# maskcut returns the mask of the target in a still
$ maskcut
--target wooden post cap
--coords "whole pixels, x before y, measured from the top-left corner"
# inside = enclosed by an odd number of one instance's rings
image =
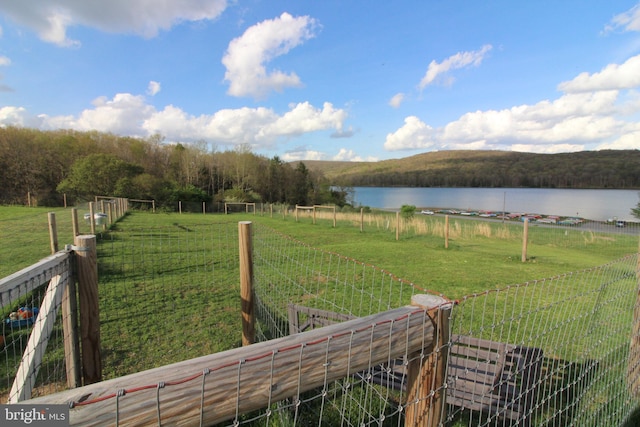
[[[417,294],[412,296],[411,301],[411,305],[420,307],[426,309],[431,309],[449,304],[450,304],[450,301],[440,296],[428,294]]]

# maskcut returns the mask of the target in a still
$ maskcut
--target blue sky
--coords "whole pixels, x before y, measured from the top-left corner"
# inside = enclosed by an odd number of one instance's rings
[[[0,0],[0,124],[46,129],[96,130],[145,138],[160,133],[166,143],[208,143],[211,150],[225,151],[248,145],[256,153],[289,161],[302,159],[368,161],[405,157],[422,152],[461,149],[479,149],[551,153],[590,150],[640,148],[640,4],[636,1],[463,1],[235,0],[28,0]]]

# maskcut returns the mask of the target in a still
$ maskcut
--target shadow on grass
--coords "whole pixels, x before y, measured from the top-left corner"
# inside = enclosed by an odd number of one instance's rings
[[[542,373],[543,382],[538,392],[538,401],[546,399],[536,415],[545,420],[545,425],[556,426],[563,426],[575,423],[583,403],[587,404],[590,402],[583,402],[588,391],[597,379],[601,363],[597,360],[587,360],[581,363],[560,359],[546,358],[543,362]]]
[[[621,426],[622,427],[635,427],[640,426],[640,407],[637,407],[630,415],[626,420]]]

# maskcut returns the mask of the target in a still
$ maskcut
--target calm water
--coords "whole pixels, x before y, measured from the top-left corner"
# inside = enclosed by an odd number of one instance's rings
[[[630,220],[634,219],[630,212],[639,202],[640,190],[597,190],[551,189],[493,188],[406,188],[354,187],[354,197],[356,205],[369,206],[373,208],[382,208],[397,209],[406,204],[418,207],[447,208],[466,210],[486,210],[500,212],[504,209],[508,212],[517,212],[567,216],[577,216],[594,220],[605,220],[611,218]]]

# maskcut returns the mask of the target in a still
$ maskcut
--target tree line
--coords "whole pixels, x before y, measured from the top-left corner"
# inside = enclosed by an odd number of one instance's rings
[[[290,164],[277,157],[269,158],[252,153],[248,146],[242,145],[231,151],[217,151],[216,147],[203,141],[189,144],[165,143],[159,134],[145,139],[119,136],[95,131],[81,132],[70,130],[44,131],[18,127],[0,128],[0,204],[24,204],[29,193],[39,206],[61,206],[64,194],[70,204],[92,199],[95,194],[156,201],[156,206],[171,206],[179,202],[257,202],[307,205],[316,204],[335,204],[342,207],[347,201],[348,190],[331,188],[321,172],[309,170],[304,163]]]
[[[501,187],[560,188],[640,188],[640,150],[602,150],[555,154],[543,154],[490,151],[456,151],[425,153],[410,157],[379,162],[372,164],[346,164],[340,167],[331,164],[331,173],[327,172],[334,183],[349,186],[378,186],[439,187]],[[324,170],[320,162],[315,162],[308,165],[312,169]]]

